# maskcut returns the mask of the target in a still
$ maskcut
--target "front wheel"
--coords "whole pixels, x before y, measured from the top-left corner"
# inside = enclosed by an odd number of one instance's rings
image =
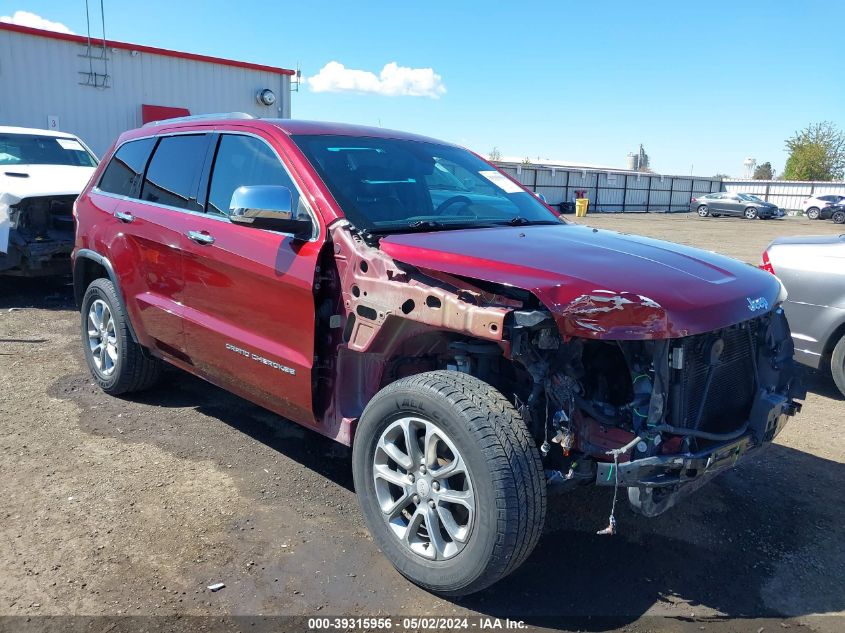
[[[745,218],[751,220],[758,218],[758,213],[757,209],[753,207],[745,208],[744,215]]]
[[[709,214],[709,210],[707,206],[708,205],[702,205],[697,208],[698,215],[703,218],[708,216]]]
[[[426,589],[447,596],[466,595],[486,588],[519,566],[533,550],[542,531],[546,508],[546,489],[540,457],[534,441],[520,415],[499,391],[472,376],[452,371],[435,371],[404,378],[382,389],[367,405],[356,431],[353,449],[353,472],[356,491],[366,523],[376,543],[401,574]]]
[[[841,224],[845,223],[845,211],[837,211],[832,214],[832,219],[833,223],[837,224]]]
[[[819,218],[820,214],[820,209],[816,207],[811,207],[813,208],[808,209],[806,213],[808,219],[812,220],[816,220]]]

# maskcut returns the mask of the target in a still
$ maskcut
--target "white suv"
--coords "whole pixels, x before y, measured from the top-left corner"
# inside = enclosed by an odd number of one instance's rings
[[[834,204],[838,204],[845,200],[845,195],[841,194],[823,194],[825,195],[813,196],[804,200],[802,206],[804,213],[809,219],[814,220],[819,219],[821,209]]]

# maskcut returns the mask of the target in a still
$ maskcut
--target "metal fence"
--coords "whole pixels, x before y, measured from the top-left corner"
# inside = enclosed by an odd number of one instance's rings
[[[845,182],[795,181],[771,181],[730,179],[723,181],[723,190],[731,192],[751,193],[782,208],[794,210],[800,209],[803,201],[807,198],[816,195],[834,194],[845,195]]]
[[[688,211],[691,197],[722,190],[722,182],[718,179],[662,175],[638,172],[590,169],[560,166],[528,165],[506,162],[495,162],[498,167],[538,194],[542,194],[551,206],[573,201],[576,191],[584,191],[590,202],[590,209],[599,212],[635,212],[658,211],[667,212]]]

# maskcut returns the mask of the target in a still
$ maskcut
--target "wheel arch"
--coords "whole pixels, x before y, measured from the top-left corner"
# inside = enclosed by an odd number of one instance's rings
[[[104,256],[90,249],[80,249],[74,257],[73,278],[74,299],[78,309],[81,309],[83,298],[88,287],[97,278],[107,278],[112,282],[121,308],[127,316],[127,326],[133,341],[138,343],[138,338],[127,312],[125,302],[117,276],[110,261]]]
[[[838,342],[845,334],[845,320],[837,325],[826,339],[824,344],[823,353],[822,352],[824,358],[829,359],[832,353],[834,348]]]

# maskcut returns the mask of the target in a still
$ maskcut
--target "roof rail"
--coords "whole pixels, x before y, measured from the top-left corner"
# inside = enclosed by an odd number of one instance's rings
[[[230,112],[228,113],[214,113],[177,117],[153,121],[143,124],[142,128],[166,123],[172,123],[196,121],[224,119],[255,119],[256,117],[248,113],[242,112]]]

